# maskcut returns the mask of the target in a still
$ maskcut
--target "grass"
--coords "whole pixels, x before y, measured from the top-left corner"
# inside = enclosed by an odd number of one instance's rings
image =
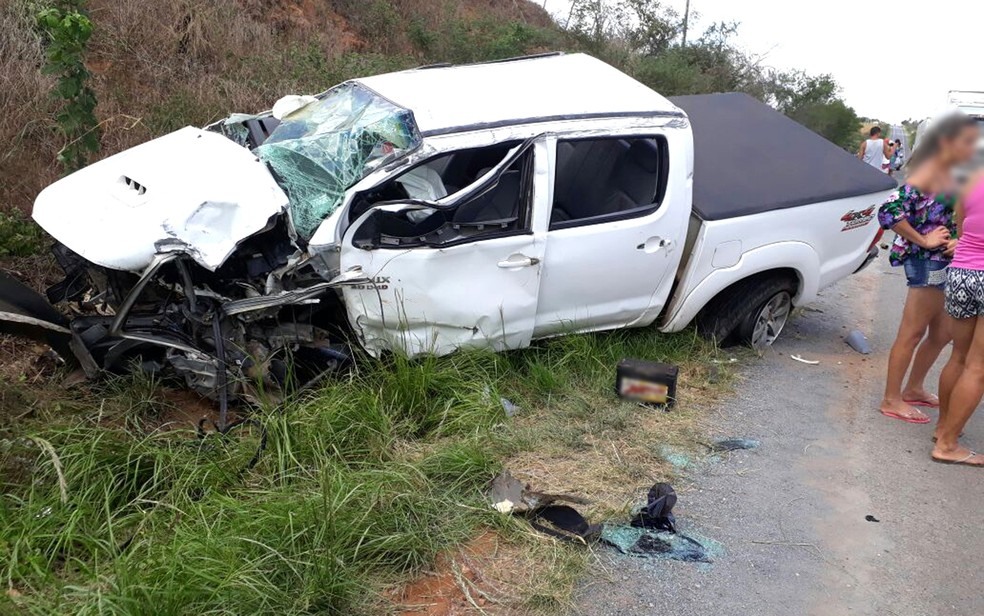
[[[557,338],[525,351],[504,354],[468,353],[419,360],[362,361],[352,374],[276,407],[251,409],[269,443],[255,468],[245,468],[261,438],[257,428],[199,439],[191,429],[166,429],[169,404],[159,383],[131,376],[73,394],[8,385],[0,399],[16,401],[16,408],[0,407],[0,518],[0,574],[8,592],[0,601],[0,612],[35,614],[361,614],[387,611],[383,592],[429,567],[437,556],[492,528],[515,548],[512,566],[536,571],[536,583],[521,575],[509,600],[529,611],[549,612],[566,603],[587,552],[535,536],[523,522],[491,513],[482,491],[503,465],[542,488],[579,492],[595,500],[591,515],[614,515],[655,479],[668,475],[655,443],[687,441],[694,427],[693,397],[716,392],[706,381],[705,367],[715,349],[689,332],[665,337],[650,329]],[[618,401],[612,392],[615,362],[628,356],[681,363],[685,397],[678,411],[665,414]],[[522,409],[516,417],[506,417],[499,396],[506,397]]]

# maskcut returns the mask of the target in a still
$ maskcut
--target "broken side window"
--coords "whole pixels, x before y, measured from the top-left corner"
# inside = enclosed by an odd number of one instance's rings
[[[573,140],[561,140],[557,142],[554,193],[550,224],[552,230],[642,216],[658,209],[665,192],[668,166],[668,150],[664,137],[641,137],[637,138],[600,138]]]
[[[354,238],[355,245],[364,248],[401,248],[417,246],[442,246],[529,231],[531,219],[533,149],[524,144],[508,143],[489,147],[457,151],[433,158],[357,196],[353,205],[353,217],[375,206],[374,214],[359,227]]]
[[[463,149],[444,153],[429,159],[407,170],[356,196],[349,211],[349,222],[354,222],[367,210],[377,204],[394,201],[438,201],[448,197],[455,198],[459,192],[470,187],[494,168],[502,163],[510,153],[522,143],[517,141],[503,143],[485,147]]]
[[[300,238],[309,239],[320,225],[341,203],[348,188],[377,167],[405,155],[418,147],[422,139],[411,112],[398,106],[356,83],[345,83],[328,91],[325,96],[287,115],[259,147],[254,150],[257,156],[268,164],[289,197],[291,221]]]

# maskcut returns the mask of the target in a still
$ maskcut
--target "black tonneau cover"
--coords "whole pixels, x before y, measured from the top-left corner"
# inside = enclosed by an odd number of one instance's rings
[[[689,115],[694,134],[695,162],[693,207],[698,216],[705,220],[718,220],[890,190],[896,186],[895,181],[827,140],[767,105],[742,92],[674,97],[670,100]]]

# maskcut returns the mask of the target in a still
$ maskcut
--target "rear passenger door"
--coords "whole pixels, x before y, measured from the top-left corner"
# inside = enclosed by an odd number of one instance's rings
[[[648,324],[655,320],[668,297],[680,259],[689,215],[689,198],[669,208],[668,182],[670,177],[670,149],[664,135],[649,135],[574,139],[556,138],[552,179],[553,194],[534,333],[535,338],[573,331],[587,331]]]

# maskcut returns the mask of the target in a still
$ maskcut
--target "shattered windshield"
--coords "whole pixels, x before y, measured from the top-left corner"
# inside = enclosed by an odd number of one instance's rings
[[[346,190],[356,182],[383,163],[406,154],[419,146],[422,140],[410,111],[396,106],[367,89],[353,83],[346,83],[330,90],[326,96],[287,115],[263,144],[254,150],[257,156],[271,167],[289,197],[291,222],[301,238],[310,239],[322,221],[334,212],[341,203]]]

